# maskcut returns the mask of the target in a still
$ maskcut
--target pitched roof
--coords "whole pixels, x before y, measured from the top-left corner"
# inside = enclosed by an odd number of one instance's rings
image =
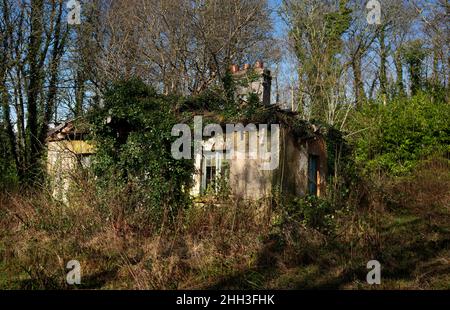
[[[66,140],[83,140],[83,136],[89,132],[86,127],[77,123],[77,119],[72,119],[67,121],[66,121],[55,127],[49,130],[46,140],[48,142]]]

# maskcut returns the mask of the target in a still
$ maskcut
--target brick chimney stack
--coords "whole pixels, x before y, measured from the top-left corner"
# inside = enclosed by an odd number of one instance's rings
[[[232,74],[236,74],[235,73],[239,72],[239,66],[235,64],[234,64],[230,66],[230,70]]]
[[[239,66],[235,65],[231,65],[231,71],[235,80],[239,80],[238,86],[237,84],[236,94],[240,100],[246,102],[247,96],[251,93],[255,93],[259,96],[260,100],[263,105],[271,105],[271,81],[272,79],[270,70],[264,69],[264,62],[257,60],[252,69],[251,64],[244,64],[243,70],[239,70]],[[253,77],[256,75],[256,78]]]

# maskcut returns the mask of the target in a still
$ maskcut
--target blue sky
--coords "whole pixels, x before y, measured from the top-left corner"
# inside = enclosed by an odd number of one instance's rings
[[[283,0],[268,0],[269,6],[272,11],[271,17],[273,22],[274,34],[275,38],[281,39],[285,38],[287,31],[286,26],[284,22],[277,12],[281,5]],[[295,65],[292,59],[283,58],[279,68],[280,73],[279,76],[279,83],[285,84],[285,85],[290,83],[290,77],[296,79]],[[426,9],[421,13],[425,18],[429,13],[428,11],[433,4],[436,4],[437,0],[417,0],[415,4]],[[422,37],[423,33],[420,28],[421,28],[420,23],[415,23],[414,28],[411,35],[413,37]],[[395,78],[395,70],[393,70],[393,65],[392,60],[390,57],[388,60],[388,66],[390,67],[389,74]],[[373,58],[373,61],[377,62],[377,57],[373,52],[369,52],[368,58]],[[363,4],[369,0],[361,0]],[[408,77],[407,76],[406,72],[404,72],[404,78]],[[383,0],[379,0],[382,6],[383,4]],[[409,1],[407,0],[397,0],[400,1]]]
[[[276,12],[281,5],[282,0],[269,0],[269,5],[272,10],[272,18],[274,25],[274,31],[276,36],[282,36],[284,32],[284,23],[280,17]]]

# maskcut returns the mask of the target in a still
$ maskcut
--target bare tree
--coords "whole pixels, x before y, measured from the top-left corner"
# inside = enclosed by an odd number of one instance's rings
[[[230,63],[239,63],[263,57],[267,60],[270,53],[271,25],[270,14],[266,1],[252,0],[234,0],[230,1],[208,0],[182,0],[174,1],[152,0],[138,0],[130,1],[120,0],[104,5],[100,14],[101,18],[95,21],[100,24],[97,31],[96,73],[101,85],[119,78],[140,77],[159,88],[163,93],[196,94],[214,85],[219,85]],[[87,58],[93,55],[86,53]]]
[[[332,112],[336,94],[340,93],[339,82],[343,68],[338,56],[342,49],[342,35],[348,28],[350,24],[350,11],[346,6],[346,1],[318,1],[314,0],[302,1],[295,1],[287,0],[283,2],[282,15],[290,29],[290,38],[299,63],[298,71],[299,91],[304,93],[302,105],[304,110],[309,110],[311,117],[331,121]]]
[[[15,158],[16,166],[20,178],[34,180],[40,170],[40,160],[43,153],[43,147],[50,120],[54,110],[59,81],[59,66],[64,50],[64,46],[68,31],[67,25],[63,22],[63,0],[46,1],[42,0],[23,1],[13,0],[2,0],[0,20],[2,48],[0,67],[0,87],[4,120],[7,126],[11,150]]]

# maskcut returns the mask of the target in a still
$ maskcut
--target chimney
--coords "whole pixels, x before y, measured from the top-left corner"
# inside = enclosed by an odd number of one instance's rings
[[[240,100],[246,102],[247,97],[250,93],[254,93],[258,95],[260,102],[264,105],[271,105],[271,81],[272,79],[270,70],[264,69],[264,65],[262,61],[256,61],[252,69],[250,64],[245,64],[243,68],[244,70],[240,71],[238,65],[233,65],[231,71],[235,79],[241,81],[238,85],[236,89],[236,94]]]
[[[272,78],[270,70],[265,70],[263,69],[263,65],[261,62],[261,68],[263,71],[263,83],[262,81],[263,86],[263,90],[262,103],[265,105],[270,105],[271,103],[271,92],[272,82]]]
[[[230,70],[232,74],[234,74],[238,72],[239,70],[239,66],[235,64],[234,64],[230,66]]]

